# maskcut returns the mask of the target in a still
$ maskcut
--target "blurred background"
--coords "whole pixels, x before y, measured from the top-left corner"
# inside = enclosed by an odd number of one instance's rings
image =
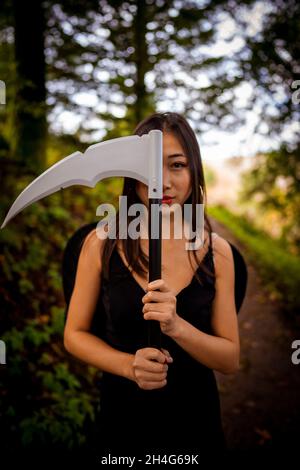
[[[229,447],[232,451],[252,453],[263,449],[271,454],[280,449],[293,450],[300,438],[300,364],[292,360],[293,342],[300,339],[299,300],[300,262],[300,63],[300,4],[295,0],[254,1],[218,0],[172,1],[150,0],[22,1],[2,0],[0,10],[0,160],[2,191],[0,201],[1,223],[14,200],[32,180],[57,161],[77,150],[83,151],[96,142],[132,134],[138,122],[155,111],[182,113],[196,132],[204,165],[208,197],[207,210],[215,231],[239,248],[248,266],[249,276],[246,299],[238,316],[241,336],[241,367],[235,376],[217,375],[224,425]],[[92,188],[75,186],[52,195],[26,208],[0,232],[0,287],[1,315],[0,338],[7,348],[0,364],[0,442],[9,450],[74,450],[87,448],[96,410],[99,406],[98,371],[70,357],[63,348],[62,340],[65,312],[61,272],[63,251],[69,238],[80,226],[96,220],[96,207],[104,201],[117,205],[123,178],[107,178]]]

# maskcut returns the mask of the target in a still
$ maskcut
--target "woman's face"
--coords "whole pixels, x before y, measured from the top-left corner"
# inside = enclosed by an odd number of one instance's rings
[[[188,158],[184,153],[184,151],[178,140],[173,133],[163,132],[163,196],[167,196],[174,197],[171,204],[167,204],[170,208],[175,203],[183,205],[190,195],[192,191],[190,170],[188,164]],[[137,180],[136,187],[136,192],[144,205],[148,208],[148,186]]]

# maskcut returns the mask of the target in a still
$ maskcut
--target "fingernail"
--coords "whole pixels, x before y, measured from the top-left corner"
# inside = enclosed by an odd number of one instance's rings
[[[151,285],[149,286],[154,285],[160,282],[160,280],[154,280],[156,281],[152,281],[148,284]]]

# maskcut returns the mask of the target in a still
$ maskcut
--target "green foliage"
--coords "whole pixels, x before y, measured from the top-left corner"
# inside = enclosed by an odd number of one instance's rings
[[[216,181],[216,176],[213,170],[205,165],[205,162],[203,165],[204,169],[205,179],[206,186],[209,187],[214,185]]]
[[[242,76],[232,72],[226,65],[228,58],[226,54],[219,51],[214,58],[202,53],[202,47],[216,46],[221,7],[227,8],[227,2],[223,0],[206,2],[200,9],[196,5],[174,2],[162,2],[161,6],[153,2],[108,2],[110,16],[104,15],[97,0],[83,2],[76,2],[42,2],[38,9],[31,4],[26,5],[26,11],[32,21],[30,25],[32,33],[29,38],[22,22],[15,21],[17,17],[22,19],[22,14],[16,15],[16,5],[11,2],[5,2],[6,8],[0,15],[0,43],[3,59],[0,63],[0,70],[4,70],[6,83],[13,84],[10,91],[14,105],[5,118],[6,140],[17,158],[19,150],[21,159],[31,160],[31,154],[19,143],[21,138],[37,161],[39,147],[44,152],[46,133],[35,115],[37,108],[59,127],[59,123],[56,119],[61,110],[74,112],[79,119],[79,126],[74,135],[74,140],[92,143],[98,140],[131,134],[138,122],[157,109],[157,102],[170,100],[166,91],[168,87],[176,91],[184,86],[191,99],[184,103],[186,113],[194,122],[195,128],[199,131],[217,123],[223,126],[223,118],[231,112],[234,101],[233,93],[225,100],[220,98],[224,91],[231,90],[242,80]],[[88,93],[98,99],[94,105],[76,100],[76,95],[81,92]],[[192,80],[184,80],[171,73],[166,76],[166,67],[174,70],[174,65]],[[31,37],[36,38],[37,61],[32,62],[31,52]],[[224,127],[241,124],[241,117],[232,112],[232,121],[224,123]],[[209,80],[204,86],[195,85],[202,72]],[[31,81],[35,93],[23,94],[27,82]],[[47,150],[47,162],[56,160],[56,154]],[[15,34],[20,38],[21,47],[16,48],[14,41]],[[115,111],[116,104],[122,109],[120,118]],[[145,83],[148,74],[154,75],[151,83]],[[47,89],[47,102],[45,107],[39,102],[45,100],[45,89]],[[229,9],[235,11],[237,2],[231,3]],[[99,81],[99,74],[103,74],[103,69],[108,75]],[[176,103],[179,95],[174,95],[172,107]],[[22,67],[16,67],[15,58],[21,63]],[[99,30],[108,32],[108,36],[99,34]],[[201,102],[201,108],[195,109],[196,102]],[[103,124],[96,124],[99,119]]]
[[[250,222],[246,218],[232,214],[229,210],[222,206],[208,207],[208,214],[226,226],[244,245],[246,249],[244,253],[247,259],[253,263],[258,270],[264,282],[265,287],[269,290],[272,299],[276,299],[281,301],[282,311],[291,316],[299,315],[300,301],[298,293],[300,282],[300,262],[299,258],[289,251],[287,246],[270,237],[268,234],[258,229]]]
[[[279,238],[283,244],[290,246],[295,254],[300,254],[300,180],[299,175],[300,153],[300,145],[291,149],[284,145],[277,151],[274,151],[258,156],[256,165],[251,172],[245,174],[243,179],[242,190],[240,194],[240,198],[242,202],[252,200],[257,202],[258,210],[268,223],[271,218]]]
[[[84,375],[72,370],[72,363],[65,354],[61,345],[64,325],[64,308],[52,307],[50,315],[24,321],[24,326],[22,330],[13,327],[2,336],[7,348],[7,366],[2,387],[2,406],[1,413],[2,421],[5,426],[8,447],[28,448],[35,446],[52,448],[77,449],[86,444],[86,438],[95,416],[95,410],[98,404],[98,392],[93,386],[97,371],[85,368]]]
[[[265,135],[272,135],[278,143],[284,140],[291,141],[294,137],[284,137],[285,131],[299,121],[299,103],[292,99],[293,90],[292,86],[293,82],[299,79],[299,67],[300,45],[299,41],[300,25],[300,5],[298,0],[270,0],[264,2],[264,13],[260,19],[263,28],[254,34],[248,26],[237,8],[232,10],[233,16],[243,30],[244,47],[235,55],[236,65],[240,67],[245,81],[254,85],[255,89],[248,106],[251,110],[256,109],[260,116],[255,131]],[[299,131],[297,138],[299,141]]]
[[[65,306],[63,297],[61,269],[63,250],[71,234],[82,225],[96,220],[95,213],[97,206],[104,201],[118,202],[116,194],[120,191],[121,179],[108,179],[101,183],[101,190],[76,187],[53,195],[34,204],[15,217],[5,229],[0,231],[0,293],[2,300],[0,338],[6,342],[7,364],[1,374],[1,392],[0,415],[1,419],[0,438],[8,450],[39,448],[71,450],[77,450],[87,445],[93,428],[95,413],[99,406],[99,392],[98,387],[99,371],[73,358],[64,350],[63,341]],[[9,180],[15,182],[15,194],[21,191],[32,180],[27,176],[19,179],[13,174],[8,174]],[[2,220],[14,197],[4,190],[4,196],[0,202],[0,211]]]
[[[38,411],[34,411],[32,416],[26,418],[20,422],[20,428],[22,436],[22,443],[25,448],[33,444],[38,444],[44,446],[50,441],[54,445],[58,444],[66,449],[75,449],[86,443],[86,437],[82,431],[86,419],[94,420],[94,412],[95,400],[91,400],[89,394],[82,391],[80,382],[69,370],[68,364],[64,363],[53,364],[50,370],[39,370],[37,376],[41,383],[43,394],[43,400],[44,404]],[[43,360],[46,366],[48,361],[51,365],[51,358],[44,355]]]

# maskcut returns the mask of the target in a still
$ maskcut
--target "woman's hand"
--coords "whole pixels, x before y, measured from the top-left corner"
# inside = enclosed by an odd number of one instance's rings
[[[166,380],[168,368],[168,363],[172,363],[173,360],[168,351],[164,349],[161,351],[155,348],[143,348],[136,351],[132,366],[134,379],[140,388],[147,390],[162,388],[167,384],[167,380]]]
[[[180,318],[176,312],[176,308],[177,300],[175,295],[168,287],[163,279],[159,279],[148,284],[148,293],[141,299],[144,304],[143,311],[145,321],[146,320],[156,320],[160,322],[161,332],[171,337],[176,332]],[[155,290],[160,288],[160,291]]]

